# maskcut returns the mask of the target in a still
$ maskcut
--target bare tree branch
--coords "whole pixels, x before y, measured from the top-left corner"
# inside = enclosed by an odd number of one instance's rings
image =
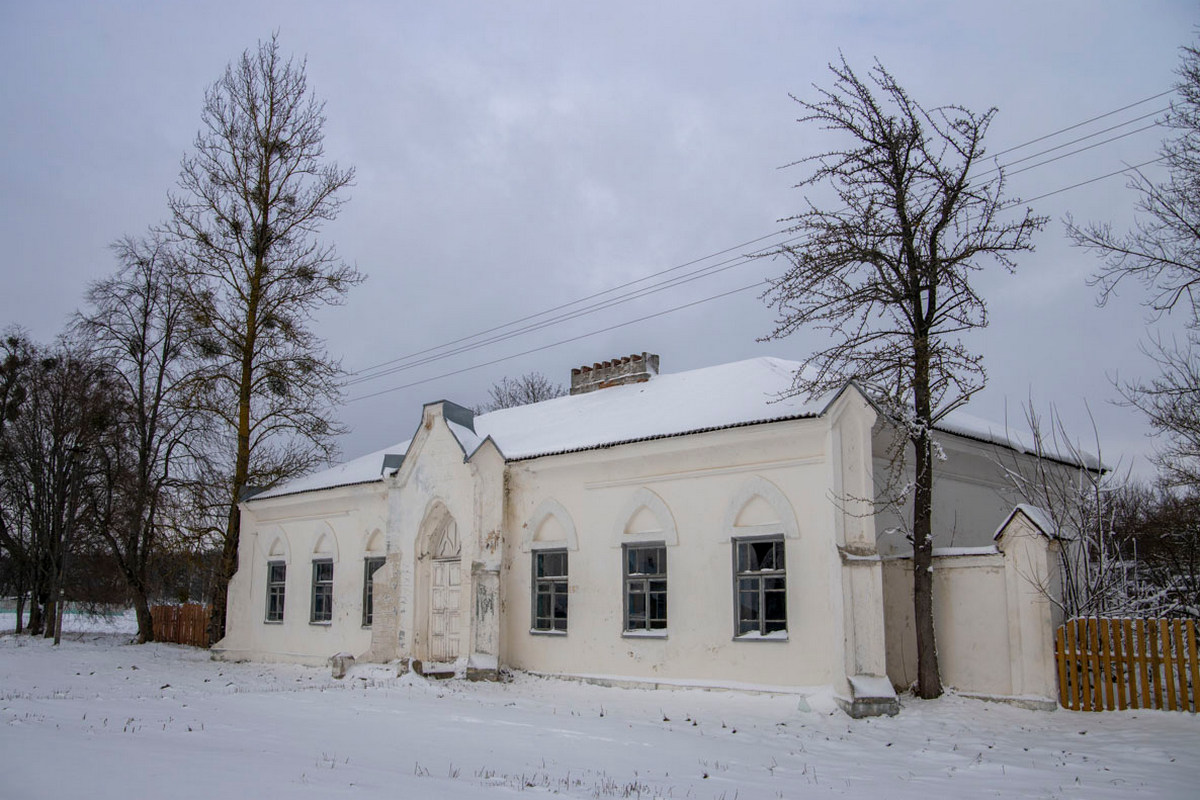
[[[1016,253],[1032,249],[1031,238],[1047,221],[1028,209],[1012,215],[1004,199],[1004,170],[983,181],[971,177],[984,156],[983,141],[996,109],[977,114],[957,105],[924,109],[878,61],[864,80],[843,59],[829,67],[835,81],[831,89],[816,88],[817,100],[794,99],[803,109],[799,122],[837,132],[845,144],[795,162],[811,169],[797,187],[826,186],[834,191],[837,207],[819,207],[809,201],[807,210],[787,220],[803,240],[770,253],[790,265],[762,296],[777,312],[776,327],[765,339],[780,339],[806,326],[828,333],[828,345],[809,355],[793,380],[792,392],[816,395],[855,380],[868,387],[913,445],[915,458],[912,531],[918,652],[918,693],[925,698],[941,694],[932,619],[932,426],[982,388],[987,380],[980,356],[968,350],[960,334],[987,325],[986,303],[972,287],[971,276],[990,262],[1012,271]]]

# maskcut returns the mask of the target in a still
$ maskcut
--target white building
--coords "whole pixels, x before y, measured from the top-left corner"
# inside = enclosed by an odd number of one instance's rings
[[[218,658],[322,662],[340,651],[371,661],[420,660],[425,667],[452,662],[484,677],[501,667],[622,682],[680,683],[796,691],[831,685],[852,714],[895,712],[894,686],[914,680],[910,566],[905,542],[871,506],[891,429],[855,385],[813,401],[781,397],[798,364],[765,358],[659,376],[657,356],[642,354],[573,371],[571,396],[480,415],[446,400],[426,404],[412,439],[255,496],[242,504],[239,568],[230,585],[226,637],[213,647]],[[967,693],[1048,700],[1055,694],[1052,638],[1057,544],[1037,523],[1038,514],[1015,512],[995,455],[1018,453],[1006,435],[960,415],[938,433],[946,457],[935,476],[935,615],[945,683]]]

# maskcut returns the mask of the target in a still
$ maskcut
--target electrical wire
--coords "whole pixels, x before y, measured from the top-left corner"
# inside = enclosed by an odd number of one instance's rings
[[[721,273],[746,264],[778,248],[794,243],[803,237],[795,236],[754,252],[730,259],[611,298],[586,308],[568,312],[533,323],[443,352],[434,354],[344,382],[343,386],[352,386],[496,343],[555,325],[562,322],[583,317],[638,299]],[[497,326],[496,331],[506,326]]]
[[[763,280],[739,288],[720,293],[698,300],[679,305],[650,314],[572,337],[499,358],[455,370],[431,377],[371,393],[350,398],[345,401],[347,404],[391,393],[485,367],[580,340],[679,311],[766,285],[769,281]]]
[[[1003,165],[1005,169],[1074,144],[1076,144],[1157,115],[1166,111],[1170,107],[1166,107],[1157,111],[1146,114],[1069,141],[1016,160],[1010,161]],[[1126,134],[1127,135],[1158,126],[1157,122],[1155,125],[1148,126]]]
[[[1091,150],[1104,145],[1153,128],[1157,127],[1157,123],[1107,139],[1097,142],[1082,148],[1061,154],[1053,158],[1027,166],[1017,170],[1007,173],[1007,177],[1014,176],[1061,160],[1077,154]]]
[[[669,273],[749,246],[779,235],[788,233],[787,228],[757,237],[724,249],[642,277],[545,310],[432,347],[392,359],[348,374],[352,376],[359,376],[404,360],[420,356],[528,321],[570,307]],[[369,376],[361,379],[368,380]]]
[[[1049,192],[1036,196],[1027,200],[1023,200],[1018,204],[1027,204],[1096,182],[1130,172],[1162,161],[1162,156],[1134,165],[1126,167],[1122,169]]]
[[[1172,88],[1094,117],[1033,139],[993,154],[993,157],[998,157],[1076,129],[1168,95],[1173,94],[1176,90]]]
[[[750,253],[696,269],[678,276],[603,300],[591,306],[572,311],[568,309],[705,261],[792,232],[785,228],[607,289],[447,342],[402,356],[350,373],[351,379],[343,384],[348,387],[454,356],[608,309],[621,304],[714,275],[744,264],[779,247],[795,242],[802,237],[795,237]],[[764,280],[749,285],[529,350],[376,392],[350,398],[345,402],[353,402],[408,388],[495,364],[685,309],[764,285]],[[997,157],[1054,137],[1173,93],[1173,88],[1000,151]],[[1167,109],[1160,109],[1075,139],[996,168],[993,172],[1095,137],[1158,114]],[[1010,175],[1019,174],[1133,135],[1157,126],[1155,123],[1014,171]],[[1025,200],[1017,204],[1029,203],[1152,164],[1162,159],[1154,159],[1132,167],[1128,167]],[[532,323],[514,330],[506,330],[525,322]],[[559,311],[565,312],[547,319],[540,319]]]

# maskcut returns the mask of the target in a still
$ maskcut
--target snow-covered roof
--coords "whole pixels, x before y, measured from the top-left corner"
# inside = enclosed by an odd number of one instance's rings
[[[397,454],[401,455],[406,452],[411,441],[410,439],[392,446],[354,459],[304,477],[295,479],[254,495],[250,499],[255,500],[312,491],[373,482],[383,480],[385,455]]]
[[[485,414],[475,418],[475,433],[484,438],[490,436],[507,459],[514,460],[762,422],[820,415],[833,395],[810,400],[801,397],[779,398],[789,388],[798,363],[775,358],[763,357],[684,372],[658,375],[645,382],[621,385]]]
[[[997,529],[993,538],[998,540],[1016,514],[1021,513],[1045,536],[1052,539],[1057,537],[1058,529],[1051,515],[1045,510],[1039,507],[1023,503],[1015,506]]]
[[[798,363],[775,358],[763,357],[684,372],[658,375],[646,382],[611,387],[584,394],[556,398],[538,403],[491,412],[474,417],[474,431],[455,420],[446,422],[467,455],[471,454],[489,435],[507,459],[520,459],[755,423],[819,415],[833,395],[809,401],[797,396],[780,400],[780,394],[789,388]],[[254,496],[254,500],[383,480],[383,455],[406,453],[410,440],[302,478],[290,481]]]
[[[1027,454],[1037,455],[1039,448],[1034,446],[1033,436],[1026,431],[1014,430],[1008,425],[985,420],[964,412],[960,409],[952,412],[934,427],[939,430],[998,445]],[[1042,441],[1040,448],[1042,457],[1067,464],[1081,466],[1090,471],[1100,471],[1106,469],[1097,457],[1080,449],[1059,447],[1053,442]]]
[[[611,446],[619,444],[767,422],[819,416],[837,393],[809,399],[803,396],[781,397],[790,390],[800,363],[771,357],[761,357],[688,371],[656,375],[646,382],[621,385],[474,416],[472,431],[464,409],[452,405],[458,416],[446,423],[468,457],[490,436],[507,460],[517,460]],[[385,454],[406,454],[411,439],[253,496],[254,500],[383,480]],[[956,410],[937,426],[940,430],[1031,453],[1022,439],[1002,427]]]

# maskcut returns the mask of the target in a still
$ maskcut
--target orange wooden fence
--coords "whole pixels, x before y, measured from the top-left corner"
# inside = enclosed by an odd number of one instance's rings
[[[1088,711],[1148,708],[1197,712],[1197,683],[1200,678],[1196,620],[1082,618],[1071,620],[1057,630],[1056,649],[1060,703],[1065,708]]]
[[[207,648],[209,645],[208,626],[210,611],[209,606],[196,603],[190,603],[182,605],[160,605],[151,607],[155,640],[163,642],[171,642]]]

